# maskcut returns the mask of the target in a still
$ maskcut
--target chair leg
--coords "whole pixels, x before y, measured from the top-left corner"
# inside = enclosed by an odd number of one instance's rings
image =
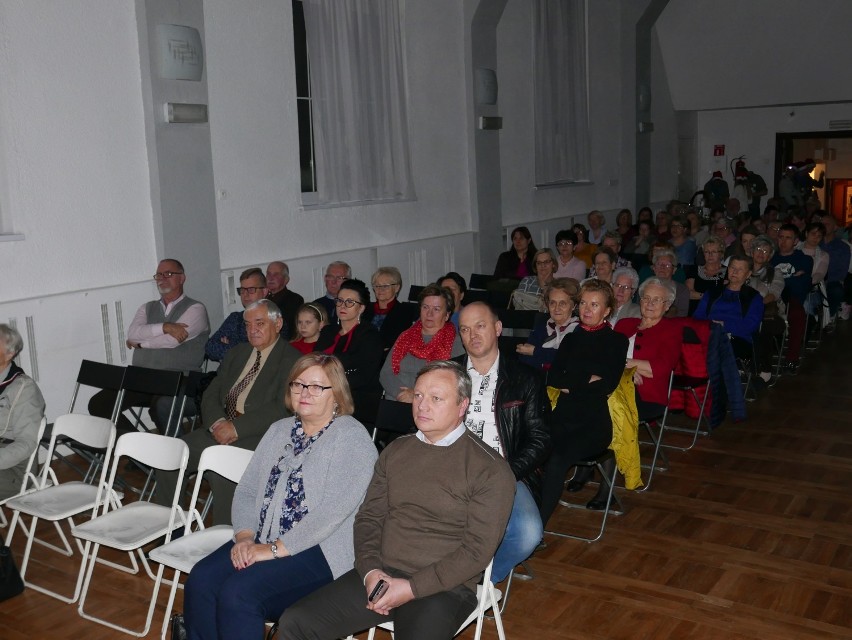
[[[654,448],[654,452],[651,464],[649,466],[643,465],[641,467],[649,469],[649,475],[645,484],[642,488],[635,490],[638,492],[646,492],[650,487],[655,470],[666,471],[669,467],[669,462],[667,454],[661,445],[663,440],[667,415],[667,410],[660,421],[659,432],[655,435],[650,423],[646,421],[642,422],[653,442]],[[663,466],[656,465],[658,458],[663,460]]]
[[[614,492],[615,483],[617,475],[617,465],[613,465],[613,469],[611,475],[607,474],[599,461],[596,466],[601,474],[602,482],[606,482],[607,488],[606,505],[604,509],[600,527],[596,536],[592,538],[583,536],[547,530],[546,533],[560,537],[581,540],[590,543],[596,542],[602,538],[605,530],[607,520],[611,510],[611,503],[614,496],[619,508],[623,514],[624,508],[619,497]]]

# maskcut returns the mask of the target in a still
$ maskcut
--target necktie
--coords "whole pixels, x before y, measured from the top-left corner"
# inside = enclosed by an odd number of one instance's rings
[[[239,396],[251,383],[259,371],[261,362],[261,353],[258,349],[255,361],[253,365],[242,379],[237,382],[230,390],[226,396],[225,403],[225,412],[228,420],[233,420],[238,414],[236,407]]]

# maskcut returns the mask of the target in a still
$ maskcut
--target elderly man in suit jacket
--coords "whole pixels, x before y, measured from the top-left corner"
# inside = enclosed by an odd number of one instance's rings
[[[273,302],[264,299],[250,304],[243,313],[249,342],[238,345],[227,353],[214,380],[204,393],[201,407],[202,427],[184,436],[190,452],[188,474],[197,469],[201,454],[207,447],[217,444],[231,445],[254,450],[271,423],[289,415],[284,403],[286,378],[300,353],[278,336],[283,323],[281,311]],[[213,524],[230,524],[231,506],[235,485],[213,473],[210,483],[214,498],[212,516]],[[174,493],[177,476],[176,472],[157,472],[157,502],[168,505]]]

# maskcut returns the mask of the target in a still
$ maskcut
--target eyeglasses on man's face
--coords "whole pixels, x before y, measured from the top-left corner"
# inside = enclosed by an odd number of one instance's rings
[[[568,246],[572,246],[575,244],[571,241],[567,240],[564,240],[557,243],[557,246],[563,247]]]
[[[158,272],[153,275],[153,279],[158,281],[160,280],[172,278],[172,277],[177,275],[181,275],[185,272],[177,271],[167,271],[163,272]]]
[[[315,397],[319,397],[324,391],[333,388],[330,386],[324,386],[316,384],[305,384],[297,381],[289,382],[289,388],[291,392],[298,395],[302,394],[303,390],[307,390],[309,395]]]
[[[265,288],[263,287],[238,287],[237,290],[238,295],[242,295],[245,294],[249,295],[253,295],[257,292]]]
[[[363,304],[359,301],[354,299],[349,298],[345,299],[339,298],[335,298],[334,302],[336,306],[342,306],[348,309],[358,305]]]

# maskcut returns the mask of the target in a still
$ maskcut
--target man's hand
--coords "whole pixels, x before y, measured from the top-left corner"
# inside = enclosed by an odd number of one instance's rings
[[[126,346],[131,349],[134,349],[141,348],[139,343],[135,342],[132,342],[129,340],[126,341]]]
[[[237,441],[238,437],[234,424],[230,421],[224,420],[213,425],[210,429],[211,434],[218,444],[225,445],[231,444]]]
[[[401,387],[400,391],[396,398],[397,401],[409,403],[413,403],[414,396],[414,392],[412,389],[405,387]]]
[[[381,571],[374,571],[368,576],[366,584],[368,597],[380,579],[385,580],[389,585],[387,590],[382,597],[371,603],[367,602],[367,608],[381,615],[388,615],[391,610],[404,604],[414,599],[409,580],[399,578],[393,578]]]
[[[184,342],[188,337],[188,333],[185,329],[189,326],[184,323],[173,323],[167,322],[162,325],[164,333],[169,335],[180,343]]]

